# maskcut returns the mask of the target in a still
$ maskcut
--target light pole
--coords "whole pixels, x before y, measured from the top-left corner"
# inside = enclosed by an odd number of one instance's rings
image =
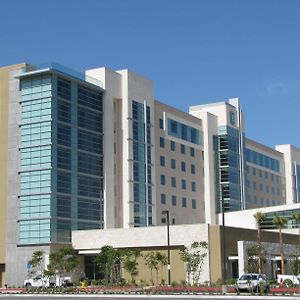
[[[223,268],[223,283],[225,286],[226,278],[226,251],[225,246],[226,248],[226,241],[225,224],[225,213],[224,196],[224,188],[222,184],[221,187],[221,196],[222,214],[222,250]]]
[[[168,284],[170,287],[171,283],[171,272],[170,255],[170,242],[169,225],[169,212],[168,210],[164,210],[163,212],[162,210],[162,214],[166,214],[167,220],[167,244],[168,250],[167,248],[168,254]]]

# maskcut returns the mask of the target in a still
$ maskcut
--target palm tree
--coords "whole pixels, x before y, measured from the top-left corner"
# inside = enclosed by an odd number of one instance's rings
[[[279,231],[280,250],[281,258],[281,274],[285,274],[284,257],[283,241],[282,236],[282,229],[287,222],[288,221],[286,218],[279,216],[275,216],[273,219],[273,223]]]
[[[299,247],[300,245],[300,213],[297,213],[293,214],[292,218],[297,222],[299,230]]]
[[[263,266],[262,249],[261,232],[261,225],[264,220],[265,220],[265,216],[263,213],[259,212],[257,212],[257,213],[253,215],[256,220],[257,228],[257,234],[258,252],[258,261],[259,273],[263,273]]]

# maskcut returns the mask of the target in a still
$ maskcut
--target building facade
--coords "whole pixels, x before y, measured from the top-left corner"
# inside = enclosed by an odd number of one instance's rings
[[[0,153],[3,158],[0,167],[1,178],[0,201],[3,209],[0,213],[0,284],[21,285],[28,272],[28,262],[36,249],[44,250],[46,255],[65,244],[71,244],[71,232],[75,230],[105,229],[155,226],[167,223],[163,211],[170,211],[170,224],[220,224],[218,214],[222,212],[236,212],[253,208],[270,207],[299,202],[300,150],[289,145],[279,146],[273,149],[246,138],[242,109],[238,99],[190,107],[189,114],[155,100],[152,81],[128,70],[113,71],[107,68],[88,69],[83,75],[55,63],[40,66],[23,64],[0,68],[1,142]]]

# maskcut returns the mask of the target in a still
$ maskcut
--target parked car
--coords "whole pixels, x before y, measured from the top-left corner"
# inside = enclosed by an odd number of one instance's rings
[[[57,277],[43,277],[40,275],[38,275],[32,278],[24,280],[24,286],[28,288],[31,287],[54,287],[59,286],[68,287],[73,285],[71,278],[72,277],[61,277],[60,279]]]
[[[296,275],[287,275],[277,274],[277,280],[278,284],[287,284],[285,283],[289,282],[293,285],[299,285],[300,283],[300,275],[299,273],[296,277]]]
[[[262,291],[266,293],[269,291],[269,283],[265,274],[251,273],[246,273],[241,276],[237,281],[237,290],[241,292],[243,291],[250,292],[258,292]]]
[[[51,287],[56,285],[55,283],[55,279],[51,279],[48,277],[43,277],[40,275],[38,275],[32,278],[26,279],[24,282],[24,286],[27,287]]]

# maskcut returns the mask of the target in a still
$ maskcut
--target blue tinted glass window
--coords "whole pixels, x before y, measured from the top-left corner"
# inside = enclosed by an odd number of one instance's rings
[[[165,175],[161,175],[160,177],[160,181],[161,185],[165,185],[166,183],[165,179]]]
[[[161,166],[165,166],[165,157],[164,156],[160,156],[160,164]]]
[[[57,150],[57,164],[58,168],[66,169],[70,170],[71,168],[71,151],[70,149],[58,147]]]
[[[57,173],[57,190],[58,192],[70,194],[71,192],[71,173],[59,171]]]
[[[166,195],[165,194],[161,194],[161,204],[166,204]]]
[[[182,199],[182,207],[187,207],[187,200],[184,196]]]
[[[177,150],[176,149],[176,145],[174,141],[171,141],[170,144],[170,149],[173,151]]]
[[[195,199],[192,199],[192,209],[196,209],[197,208],[196,201]]]
[[[58,217],[62,217],[71,218],[71,196],[61,195],[57,195],[57,215]]]
[[[71,98],[71,82],[67,80],[59,78],[58,77],[57,86],[57,94],[58,96],[67,100],[70,100]]]
[[[173,177],[171,179],[171,185],[172,187],[176,187],[176,179],[177,178]]]
[[[184,172],[186,171],[186,163],[182,161],[181,164],[181,171]]]
[[[100,112],[94,112],[89,110],[82,107],[78,107],[78,126],[91,130],[98,132],[102,132],[102,116]]]
[[[172,169],[176,169],[176,160],[175,159],[171,159],[171,167]]]
[[[185,145],[181,144],[181,154],[185,154]]]
[[[194,157],[195,155],[195,149],[192,147],[190,147],[190,153],[191,157]]]
[[[165,147],[165,141],[163,137],[160,137],[160,147],[163,148]]]
[[[182,179],[181,184],[181,188],[185,190],[186,188],[186,180]]]
[[[90,154],[79,152],[78,155],[78,172],[82,173],[91,174],[97,176],[102,176],[103,162],[103,158],[99,156],[97,156]]]
[[[191,182],[191,189],[194,193],[196,190],[196,183],[195,182]]]
[[[82,175],[79,175],[78,178],[78,193],[81,197],[82,196],[97,198],[102,198],[103,182],[102,181],[100,178],[96,178]]]
[[[62,121],[67,123],[71,123],[71,107],[70,102],[63,101],[59,100],[57,104],[57,115],[58,121]]]
[[[160,129],[163,129],[163,119],[159,119],[159,125]]]
[[[57,127],[57,140],[58,144],[64,145],[67,146],[71,146],[71,127],[66,125],[60,124],[58,124]]]
[[[90,108],[97,110],[102,111],[102,92],[92,90],[80,85],[78,87],[78,104],[83,105]]]
[[[177,205],[177,199],[175,195],[172,195],[172,205],[175,206]]]
[[[195,174],[196,172],[196,168],[194,164],[191,164],[191,174]]]
[[[102,135],[82,130],[78,130],[78,149],[83,150],[97,154],[102,154],[103,150],[102,149],[102,139],[103,141]]]
[[[81,198],[78,198],[78,204],[77,215],[78,219],[82,219],[89,220],[97,221],[99,220],[102,213],[100,213],[101,208],[100,203],[100,201],[93,200]]]

